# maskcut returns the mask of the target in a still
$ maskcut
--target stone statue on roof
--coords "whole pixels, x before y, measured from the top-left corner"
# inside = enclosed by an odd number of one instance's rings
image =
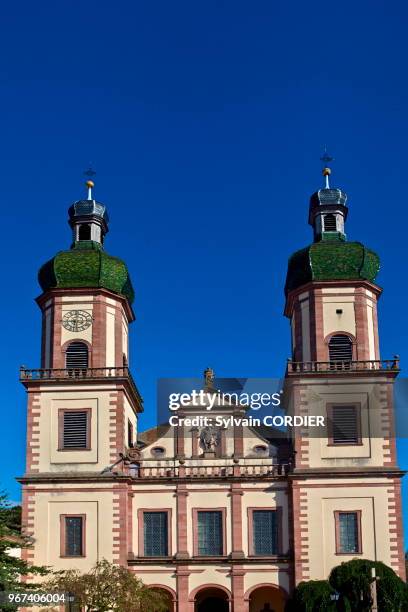
[[[219,443],[219,431],[213,427],[207,426],[202,429],[200,433],[200,444],[205,452],[214,452]]]

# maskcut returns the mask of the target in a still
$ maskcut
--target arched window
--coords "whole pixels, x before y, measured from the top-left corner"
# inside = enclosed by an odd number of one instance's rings
[[[349,367],[349,364],[352,360],[352,342],[348,335],[342,334],[337,334],[332,336],[329,342],[329,358],[330,362],[336,363],[340,365],[340,362],[347,364],[345,367]]]
[[[66,351],[66,369],[73,371],[79,374],[80,372],[84,373],[88,368],[88,346],[83,342],[79,341],[75,341],[70,343]]]
[[[332,214],[328,214],[324,216],[324,231],[336,231],[336,219],[335,215]]]
[[[79,226],[78,237],[79,241],[86,240],[90,240],[91,238],[91,226],[88,224],[82,224]]]

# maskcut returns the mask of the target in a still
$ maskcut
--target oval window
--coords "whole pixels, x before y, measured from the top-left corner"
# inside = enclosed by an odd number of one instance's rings
[[[156,457],[161,457],[165,455],[165,449],[162,447],[153,447],[151,451],[152,455]]]
[[[261,454],[266,452],[267,451],[267,447],[263,445],[258,445],[254,447],[254,451],[258,454]]]

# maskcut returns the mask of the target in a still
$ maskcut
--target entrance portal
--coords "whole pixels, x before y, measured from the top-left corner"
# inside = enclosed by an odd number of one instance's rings
[[[228,597],[226,593],[220,589],[214,587],[210,588],[206,588],[198,592],[195,599],[195,612],[229,612],[229,608]]]

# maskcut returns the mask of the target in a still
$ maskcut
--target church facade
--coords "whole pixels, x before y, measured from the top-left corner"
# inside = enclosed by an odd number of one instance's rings
[[[42,315],[41,368],[20,370],[28,398],[26,473],[19,479],[23,488],[23,523],[35,544],[22,552],[27,561],[60,569],[76,568],[85,571],[103,558],[130,568],[147,584],[167,594],[169,612],[282,612],[287,599],[299,581],[327,578],[333,566],[356,557],[383,561],[405,579],[400,485],[403,472],[398,468],[394,432],[393,385],[399,370],[398,359],[381,360],[376,307],[382,289],[374,282],[379,269],[379,257],[363,244],[346,240],[347,196],[342,190],[330,188],[326,169],[326,187],[311,195],[309,215],[314,237],[313,244],[293,254],[288,264],[285,313],[291,324],[292,357],[287,364],[284,386],[286,408],[292,416],[323,415],[326,429],[318,435],[293,429],[284,434],[271,428],[241,424],[247,410],[239,402],[213,403],[212,414],[236,418],[234,426],[212,430],[188,425],[174,429],[167,424],[139,433],[138,418],[144,404],[129,369],[128,348],[134,294],[126,264],[103,249],[109,221],[106,207],[94,199],[90,180],[87,199],[76,201],[69,209],[72,248],[58,253],[39,270],[42,293],[37,299]],[[207,399],[212,397],[217,385],[211,370],[206,370],[203,385]],[[178,416],[195,417],[204,408],[186,404]]]

